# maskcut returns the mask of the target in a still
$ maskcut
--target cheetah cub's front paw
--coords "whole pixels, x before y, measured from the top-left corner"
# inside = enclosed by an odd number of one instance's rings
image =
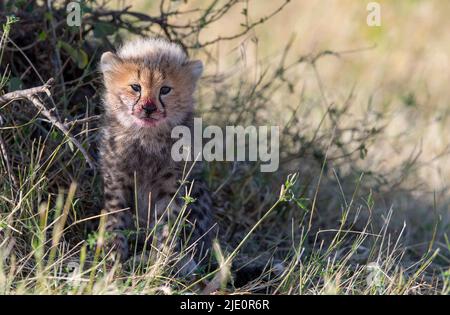
[[[127,259],[129,254],[128,241],[124,234],[120,233],[114,233],[107,241],[105,246],[104,251],[107,256],[107,260],[111,262],[123,262]]]

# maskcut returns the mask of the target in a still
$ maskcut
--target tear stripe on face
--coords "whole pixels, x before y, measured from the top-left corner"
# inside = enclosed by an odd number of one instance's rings
[[[162,111],[165,112],[166,107],[164,103],[161,98],[161,95],[158,96],[160,97],[158,97],[163,109]]]
[[[136,101],[132,106],[131,111],[133,115],[134,113],[134,109],[138,102],[140,101],[141,97],[141,92],[139,92],[139,95]]]

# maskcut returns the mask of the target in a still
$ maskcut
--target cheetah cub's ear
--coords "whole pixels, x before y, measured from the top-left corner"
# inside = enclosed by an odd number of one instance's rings
[[[192,60],[187,62],[186,66],[188,69],[192,77],[194,84],[200,78],[203,72],[203,64],[201,60]]]
[[[102,54],[100,62],[100,69],[101,71],[104,75],[112,71],[122,64],[122,60],[115,54],[111,52],[106,52]]]

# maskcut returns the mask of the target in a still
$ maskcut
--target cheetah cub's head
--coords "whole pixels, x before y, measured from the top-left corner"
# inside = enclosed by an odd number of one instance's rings
[[[132,41],[121,47],[116,53],[106,52],[101,56],[100,68],[102,72],[106,89],[104,97],[106,114],[115,118],[124,128],[136,128],[148,130],[164,127],[173,127],[183,122],[193,110],[194,104],[193,95],[197,81],[201,75],[203,68],[202,62],[198,60],[189,60],[181,47],[176,44],[160,38],[147,38]]]

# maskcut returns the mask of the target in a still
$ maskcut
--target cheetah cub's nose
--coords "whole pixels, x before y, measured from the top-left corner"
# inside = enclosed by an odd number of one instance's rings
[[[153,113],[157,111],[157,109],[156,105],[152,102],[148,102],[144,104],[143,103],[142,108],[147,115],[151,115]]]

